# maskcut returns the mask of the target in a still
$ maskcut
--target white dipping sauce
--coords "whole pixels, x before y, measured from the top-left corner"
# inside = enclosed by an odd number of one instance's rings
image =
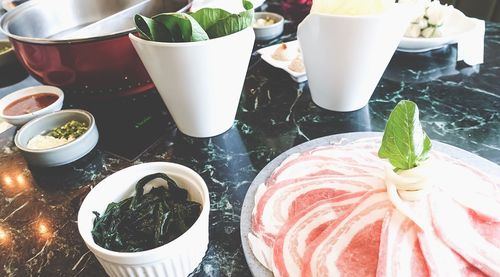
[[[52,148],[63,145],[75,139],[72,136],[68,139],[60,138],[62,139],[55,138],[51,136],[45,135],[38,135],[29,140],[29,141],[27,145],[28,148],[36,150],[42,150]]]

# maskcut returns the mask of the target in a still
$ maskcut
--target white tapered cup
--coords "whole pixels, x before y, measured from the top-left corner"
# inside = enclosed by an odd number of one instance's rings
[[[365,16],[349,16],[318,14],[309,14],[298,27],[298,39],[301,46],[312,98],[313,102],[323,108],[334,111],[346,112],[360,109],[367,104],[414,14],[409,5],[396,4],[382,14]]]

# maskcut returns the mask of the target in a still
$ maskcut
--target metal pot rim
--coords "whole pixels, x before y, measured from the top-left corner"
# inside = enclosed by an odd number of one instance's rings
[[[74,39],[64,39],[56,40],[58,39],[37,38],[21,36],[10,33],[6,28],[11,19],[17,16],[20,16],[21,13],[33,6],[37,5],[43,1],[41,0],[31,0],[16,8],[8,12],[1,17],[0,24],[0,31],[4,34],[10,38],[23,42],[38,44],[67,44],[83,42],[101,41],[106,39],[113,38],[125,35],[136,30],[135,28],[131,28],[126,30],[121,31],[112,33],[107,35],[92,37],[85,37]]]
[[[113,33],[108,35],[92,37],[87,37],[75,39],[70,39],[54,40],[42,38],[34,38],[15,35],[8,32],[4,30],[3,25],[0,29],[5,35],[12,39],[22,42],[37,44],[44,44],[42,45],[51,44],[65,44],[82,43],[87,42],[102,41],[108,39],[115,38],[127,35],[127,34],[135,31],[136,29],[134,28],[124,31]]]
[[[9,32],[6,28],[11,20],[17,16],[20,16],[21,13],[30,8],[43,2],[42,0],[31,0],[12,10],[0,17],[0,31],[9,38],[14,39],[18,41],[36,44],[67,44],[100,41],[108,39],[120,37],[136,31],[136,28],[131,28],[124,30],[115,32],[105,35],[91,37],[87,37],[66,39],[55,39],[39,38],[27,37],[13,34]],[[193,1],[189,1],[189,3],[178,11],[184,11],[188,9],[191,5]]]

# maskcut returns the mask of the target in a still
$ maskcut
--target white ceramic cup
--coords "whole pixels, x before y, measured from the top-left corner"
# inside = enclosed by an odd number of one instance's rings
[[[185,134],[194,137],[210,137],[218,135],[229,129],[233,124],[248,66],[255,38],[254,30],[250,27],[231,35],[199,42],[185,42],[167,43],[144,40],[132,34],[129,35],[133,45],[147,70],[180,131]]]
[[[405,5],[397,5],[381,15],[363,16],[348,16],[317,14],[309,14],[300,24],[298,28],[298,39],[302,49],[310,89],[313,102],[323,108],[334,111],[346,112],[360,109],[366,105],[390,60],[414,13]]]

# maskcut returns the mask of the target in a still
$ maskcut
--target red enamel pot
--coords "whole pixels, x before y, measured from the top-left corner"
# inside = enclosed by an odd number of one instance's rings
[[[32,0],[6,13],[0,22],[0,28],[9,38],[19,60],[31,75],[41,83],[62,88],[68,96],[79,98],[110,98],[140,93],[151,90],[154,86],[142,63],[128,38],[128,33],[135,31],[133,16],[138,13],[149,16],[163,12],[185,11],[189,8],[191,0],[120,0],[114,1],[92,0]]]

